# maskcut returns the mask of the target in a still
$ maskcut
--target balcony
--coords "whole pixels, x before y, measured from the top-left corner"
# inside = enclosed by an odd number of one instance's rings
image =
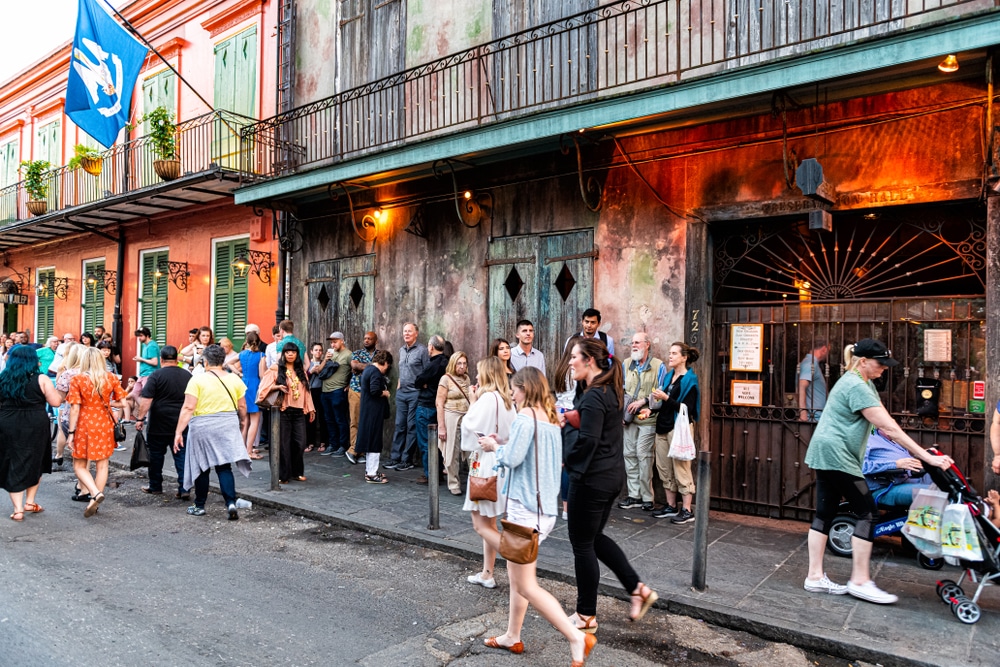
[[[91,226],[103,226],[205,203],[229,194],[240,182],[247,180],[240,170],[240,132],[256,120],[226,111],[214,111],[178,124],[177,142],[181,176],[176,180],[163,182],[153,169],[154,155],[150,138],[144,136],[114,146],[101,154],[101,169],[98,175],[89,174],[82,168],[61,167],[48,171],[45,176],[48,191],[46,213],[32,216],[27,207],[28,197],[23,181],[0,189],[0,247],[6,248],[34,240],[51,232],[76,233]],[[35,228],[44,223],[45,232]]]
[[[511,35],[295,109],[244,128],[244,171],[267,179],[325,166],[424,139],[523,117],[539,111],[597,100],[864,40],[885,37],[924,25],[994,9],[994,0],[643,0],[615,3]]]

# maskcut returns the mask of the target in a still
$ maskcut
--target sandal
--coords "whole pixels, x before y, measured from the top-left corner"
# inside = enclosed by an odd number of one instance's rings
[[[639,610],[630,614],[630,621],[636,622],[642,619],[652,605],[659,599],[658,594],[644,583],[640,582],[637,588],[637,592],[631,595],[633,606],[634,610],[638,602]]]
[[[17,522],[22,522],[24,519],[24,511],[16,511],[10,515],[10,519]]]
[[[588,616],[580,614],[577,612],[570,616],[570,620],[575,626],[578,629],[585,633],[592,634],[596,633],[598,626],[595,615]]]
[[[314,446],[313,445],[309,445],[304,449],[304,453],[312,452],[314,450]]]
[[[316,450],[318,453],[322,453],[326,451],[327,447],[324,445],[322,445],[318,447],[317,446]]]
[[[264,457],[255,451],[249,454],[249,458],[253,460],[260,460],[264,459]]]
[[[586,661],[597,642],[598,641],[595,635],[591,634],[585,635],[584,659],[580,661],[572,661],[571,667],[584,667]]]
[[[305,476],[296,476],[295,479],[300,482],[304,482],[308,480],[307,479]]]
[[[105,498],[104,493],[100,492],[90,500],[84,514],[84,518],[89,518],[97,513],[99,504],[103,502]]]
[[[24,508],[25,512],[35,513],[39,513],[45,510],[39,505],[35,503],[25,503]]]
[[[385,484],[389,482],[388,478],[380,472],[373,475],[365,475],[364,477],[366,482],[372,484]]]
[[[524,652],[524,646],[523,642],[519,641],[510,646],[506,646],[499,643],[497,637],[491,637],[483,641],[484,645],[491,648],[506,650],[515,654],[520,654]]]

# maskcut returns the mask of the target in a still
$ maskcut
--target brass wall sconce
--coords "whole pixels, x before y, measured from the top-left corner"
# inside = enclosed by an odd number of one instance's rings
[[[41,280],[36,284],[35,289],[37,296],[45,298],[51,294],[56,298],[66,301],[68,294],[68,283],[69,281],[67,277],[51,277],[44,280]]]
[[[956,72],[959,68],[959,64],[957,58],[954,54],[949,54],[938,66],[938,68],[941,72],[950,73]]]
[[[470,189],[459,190],[455,170],[451,160],[442,159],[434,162],[432,170],[436,178],[440,179],[447,175],[444,168],[450,173],[454,195],[454,201],[457,215],[460,221],[464,226],[472,228],[478,227],[485,220],[490,220],[493,206],[493,196],[488,192],[477,193]]]
[[[87,287],[96,293],[99,285],[103,284],[105,291],[110,294],[114,294],[117,286],[117,275],[116,271],[102,270],[94,270],[89,273],[86,282]]]
[[[160,279],[166,274],[169,281],[173,283],[177,288],[183,291],[187,291],[188,287],[188,279],[190,276],[189,266],[187,262],[180,262],[168,261],[159,263],[154,272],[154,286],[158,286]]]
[[[255,274],[261,282],[270,285],[271,283],[271,277],[270,270],[275,264],[271,259],[271,255],[270,251],[264,251],[248,250],[246,254],[239,256],[232,264],[234,275],[238,277],[244,277],[249,273]]]

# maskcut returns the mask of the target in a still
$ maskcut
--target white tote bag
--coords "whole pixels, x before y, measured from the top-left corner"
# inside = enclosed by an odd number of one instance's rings
[[[695,458],[696,450],[694,440],[692,433],[692,426],[689,419],[687,406],[681,402],[679,413],[676,418],[672,435],[668,456],[672,458],[685,461],[689,461]]]

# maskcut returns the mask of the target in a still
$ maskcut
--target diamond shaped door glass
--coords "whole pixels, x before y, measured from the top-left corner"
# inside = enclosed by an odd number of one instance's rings
[[[326,311],[330,303],[331,299],[328,293],[325,285],[324,285],[317,296],[317,300],[322,310]]]
[[[364,293],[357,279],[356,279],[349,294],[351,300],[355,308],[359,307],[360,304],[364,295]]]
[[[576,283],[576,280],[565,262],[554,283],[558,291],[564,302],[567,300],[572,290]]]
[[[510,297],[511,301],[515,301],[520,293],[524,285],[524,282],[514,266],[512,267],[504,283],[504,286]]]

